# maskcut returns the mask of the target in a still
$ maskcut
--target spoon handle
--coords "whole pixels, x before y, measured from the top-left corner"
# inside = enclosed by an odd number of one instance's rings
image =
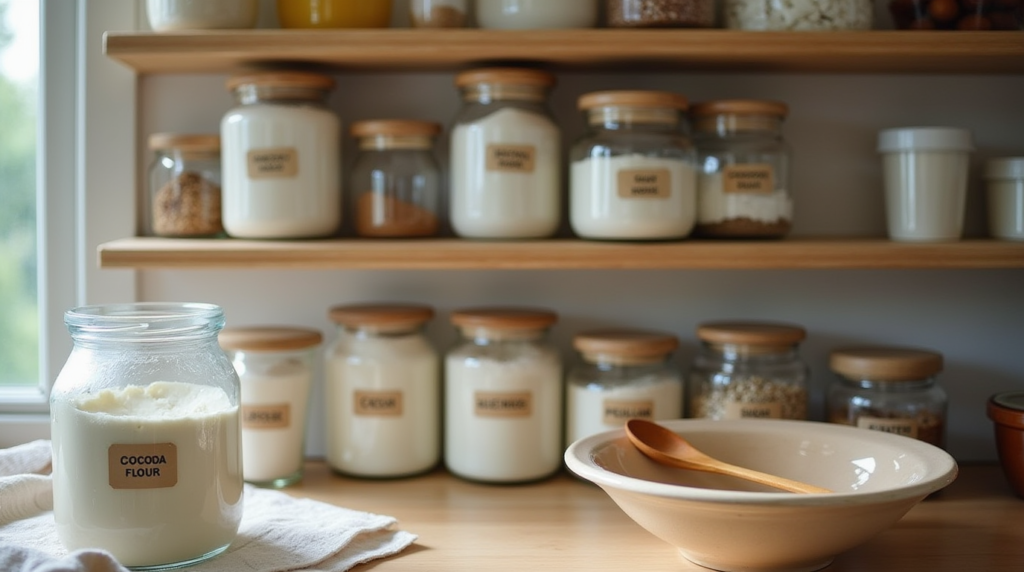
[[[824,488],[749,469],[709,458],[705,466],[707,471],[741,478],[790,492],[815,494],[822,493],[831,493],[831,490]]]

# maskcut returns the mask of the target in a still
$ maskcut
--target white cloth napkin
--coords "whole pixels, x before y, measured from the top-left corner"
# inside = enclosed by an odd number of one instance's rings
[[[261,489],[246,485],[243,514],[238,536],[225,553],[211,560],[183,569],[192,572],[342,572],[362,563],[399,553],[415,541],[418,536],[394,528],[396,518],[346,509],[307,499],[298,499],[278,491]],[[7,572],[128,572],[110,554],[100,550],[84,550],[68,554],[57,538],[52,511],[52,483],[48,474],[51,453],[49,440],[0,450],[0,570]]]

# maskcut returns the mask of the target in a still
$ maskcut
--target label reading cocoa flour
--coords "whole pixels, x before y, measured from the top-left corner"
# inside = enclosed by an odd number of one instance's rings
[[[775,187],[773,167],[769,164],[743,164],[739,165],[728,165],[722,170],[723,193],[748,193],[769,194],[774,192]]]
[[[296,177],[298,173],[298,152],[294,147],[254,149],[248,151],[247,156],[248,178],[253,179],[282,178]]]
[[[617,172],[617,192],[619,197],[624,199],[639,198],[669,198],[671,193],[671,172],[667,169],[624,169]]]
[[[403,415],[403,394],[399,391],[370,391],[356,390],[354,394],[354,414],[358,416],[396,417]]]
[[[507,393],[503,392],[475,392],[474,397],[474,412],[477,417],[507,418],[526,417],[532,415],[532,394],[528,392]]]
[[[486,170],[494,172],[521,173],[529,174],[534,172],[536,151],[535,147],[527,145],[511,145],[489,144],[486,149]]]
[[[724,411],[724,419],[778,419],[782,417],[782,403],[776,402],[739,402],[733,401],[725,404]]]
[[[283,404],[255,405],[243,406],[241,409],[243,428],[250,429],[281,429],[290,427],[290,404]]]
[[[161,443],[157,444],[113,444],[108,449],[108,477],[110,487],[114,489],[144,489],[171,488],[177,484],[178,464],[176,444],[171,443]]]
[[[857,419],[856,427],[895,434],[913,438],[918,438],[918,427],[916,422],[912,419],[880,418],[862,416]]]
[[[630,419],[635,418],[653,420],[654,406],[652,400],[613,400],[609,399],[603,401],[603,423],[606,425],[619,425]]]

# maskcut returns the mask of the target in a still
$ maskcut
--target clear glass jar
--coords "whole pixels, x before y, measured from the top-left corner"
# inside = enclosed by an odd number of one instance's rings
[[[570,222],[573,230],[579,237],[596,239],[659,240],[686,237],[692,230],[696,219],[697,197],[696,151],[685,134],[684,115],[688,105],[685,97],[668,92],[646,91],[606,91],[586,94],[579,99],[578,106],[585,113],[590,132],[574,145],[571,153],[570,186]]]
[[[750,30],[868,30],[872,28],[874,13],[874,2],[870,0],[767,0],[724,0],[724,24],[726,28]]]
[[[837,381],[830,388],[827,398],[828,418],[830,422],[897,434],[921,440],[940,447],[944,446],[948,400],[945,391],[936,384],[936,377],[943,367],[943,356],[939,353],[919,349],[887,347],[859,347],[833,350],[830,355],[830,368],[837,376]]]
[[[697,333],[701,346],[688,375],[688,401],[691,417],[717,419],[759,418],[764,419],[807,419],[809,369],[799,356],[798,345],[806,336],[805,329],[797,325],[763,322],[709,322],[698,326]]]
[[[342,210],[342,188],[340,176],[340,120],[326,105],[326,97],[335,84],[332,78],[323,75],[303,72],[262,72],[228,78],[227,87],[235,95],[236,106],[227,112],[221,122],[223,197],[223,222],[228,235],[241,238],[301,238],[322,237],[334,234],[340,226]]]
[[[432,307],[412,304],[356,304],[331,308],[330,317],[337,325],[336,339],[326,354],[325,399],[327,410],[327,462],[336,471],[357,477],[404,477],[424,472],[436,466],[440,458],[441,428],[441,405],[440,358],[423,331],[434,314]]]
[[[561,433],[563,397],[561,359],[557,350],[546,339],[547,332],[557,319],[557,314],[546,310],[519,308],[476,308],[452,312],[451,320],[461,333],[461,341],[447,353],[445,364],[445,432],[444,457],[447,468],[456,476],[476,481],[498,483],[514,483],[534,481],[550,476],[560,468],[563,450]]]
[[[779,237],[786,235],[791,229],[793,209],[789,175],[791,152],[782,135],[781,128],[788,111],[787,105],[779,102],[758,100],[717,100],[694,105],[691,111],[700,164],[697,234],[708,237],[746,238]]]
[[[223,234],[221,211],[221,192],[220,137],[215,135],[199,135],[164,133],[156,133],[149,138],[149,146],[154,152],[154,159],[149,170],[149,183],[146,234],[152,236],[175,237],[213,237]]]
[[[438,230],[438,201],[441,184],[440,168],[432,152],[434,139],[441,130],[440,125],[432,122],[403,120],[360,121],[352,125],[351,134],[359,140],[359,153],[354,164],[350,180],[356,234],[366,237],[418,237],[435,235]]]
[[[591,28],[597,25],[599,11],[597,0],[476,0],[476,15],[479,26],[486,29],[552,29]]]
[[[87,548],[108,550],[123,566],[153,569],[178,567],[205,560],[223,552],[235,538],[242,514],[243,485],[239,407],[239,380],[231,363],[216,341],[225,319],[219,306],[204,304],[144,303],[79,307],[65,312],[65,323],[75,344],[53,387],[50,398],[53,457],[53,504],[58,538],[69,552]]]
[[[411,26],[415,28],[460,28],[465,27],[468,21],[468,0],[409,0],[409,9]]]
[[[240,379],[243,462],[243,476],[246,481],[263,487],[282,488],[301,481],[305,456],[306,423],[309,397],[313,383],[315,351],[322,341],[322,334],[317,330],[287,327],[242,327],[223,329],[218,341],[231,360]]]
[[[277,9],[278,19],[282,28],[385,28],[389,27],[391,20],[392,0],[277,0]]]
[[[652,420],[678,419],[683,416],[684,385],[681,370],[669,360],[678,345],[678,339],[672,334],[640,330],[597,330],[576,334],[573,343],[583,359],[571,369],[567,377],[566,400],[566,446],[580,439],[603,431],[622,428],[626,421],[633,418]]]
[[[513,68],[487,68],[463,72],[456,77],[456,85],[461,89],[464,102],[451,135],[450,166],[450,221],[456,234],[466,238],[539,238],[551,236],[559,227],[561,212],[561,140],[559,128],[545,106],[546,95],[555,82],[554,76],[542,71]]]
[[[150,26],[154,31],[161,32],[210,29],[242,29],[255,27],[259,13],[259,4],[257,0],[146,0],[146,11]]]
[[[715,27],[715,0],[607,0],[607,25],[611,28],[687,27],[706,28]]]

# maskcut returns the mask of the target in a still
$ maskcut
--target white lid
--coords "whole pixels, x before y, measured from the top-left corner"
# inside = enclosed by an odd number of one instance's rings
[[[973,151],[973,145],[970,131],[965,129],[941,127],[916,127],[912,128],[900,128],[883,130],[879,133],[878,142],[878,152],[884,152],[919,150],[954,150]]]
[[[1024,178],[1024,157],[1008,157],[988,160],[985,165],[984,175],[986,179],[1013,179]]]

